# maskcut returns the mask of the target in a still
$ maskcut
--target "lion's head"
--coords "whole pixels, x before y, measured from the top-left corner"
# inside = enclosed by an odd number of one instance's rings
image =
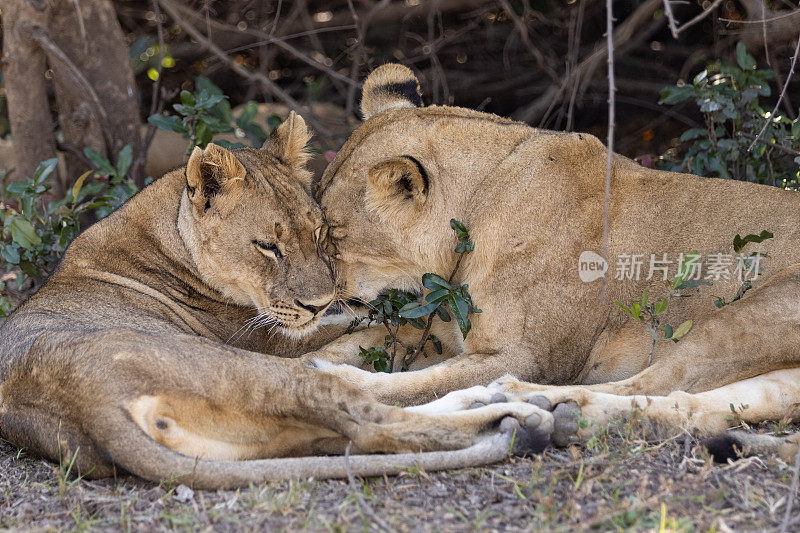
[[[531,130],[523,124],[489,114],[453,107],[421,106],[419,81],[407,67],[388,63],[376,69],[364,83],[361,107],[365,122],[352,135],[326,170],[316,191],[327,220],[326,247],[334,258],[343,298],[371,299],[387,288],[421,290],[420,277],[427,272],[447,273],[452,269],[456,256],[452,253],[456,240],[448,223],[453,217],[470,225],[471,205],[492,200],[471,194]]]
[[[203,281],[238,305],[256,307],[263,324],[276,323],[291,335],[301,335],[314,331],[320,318],[334,298],[335,286],[329,265],[318,253],[318,243],[323,223],[321,211],[309,194],[311,174],[304,168],[309,155],[304,151],[310,135],[302,118],[293,114],[276,130],[261,150],[247,148],[231,150],[210,143],[205,150],[195,148],[186,165],[186,184],[181,201],[178,224],[181,236]]]

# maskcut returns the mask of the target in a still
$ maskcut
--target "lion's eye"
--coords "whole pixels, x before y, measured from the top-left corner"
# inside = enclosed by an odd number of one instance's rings
[[[253,243],[259,251],[276,259],[279,259],[283,257],[283,255],[279,248],[275,244],[269,243],[262,241],[256,240],[252,240]]]

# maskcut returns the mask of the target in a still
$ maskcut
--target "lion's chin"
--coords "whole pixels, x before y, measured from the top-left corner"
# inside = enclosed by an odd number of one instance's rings
[[[320,320],[316,317],[301,325],[295,324],[289,324],[279,323],[279,326],[284,336],[292,339],[299,340],[309,336],[315,332],[320,327]]]

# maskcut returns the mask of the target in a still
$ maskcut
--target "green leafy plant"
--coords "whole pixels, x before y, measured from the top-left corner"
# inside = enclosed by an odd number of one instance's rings
[[[7,284],[13,280],[16,292],[31,292],[54,269],[67,247],[82,229],[82,222],[104,217],[138,190],[127,176],[132,160],[131,146],[125,146],[118,155],[116,167],[92,149],[83,151],[97,168],[86,172],[79,177],[63,198],[51,201],[51,184],[47,182],[57,165],[57,158],[46,160],[39,165],[30,179],[11,182],[0,193],[0,271],[5,273],[0,284],[0,318],[7,316],[13,308],[13,303],[7,294],[10,288]]]
[[[646,290],[642,292],[641,298],[627,305],[615,300],[615,303],[623,312],[644,325],[651,336],[652,341],[649,353],[647,367],[651,365],[655,347],[659,340],[670,340],[678,343],[691,329],[693,324],[691,320],[686,320],[676,327],[663,323],[665,313],[669,306],[670,298],[681,295],[680,291],[710,284],[706,281],[689,278],[700,256],[696,250],[683,257],[676,274],[672,280],[665,281],[665,286],[668,291],[666,296],[662,296],[655,300],[650,300]]]
[[[25,278],[40,279],[52,270],[68,245],[80,231],[80,216],[102,206],[108,206],[105,198],[93,198],[89,196],[90,190],[84,189],[83,184],[92,172],[84,173],[67,193],[66,197],[58,201],[46,202],[46,194],[52,186],[45,181],[56,167],[57,159],[53,158],[40,163],[31,179],[13,182],[5,186],[0,213],[0,227],[3,239],[0,243],[0,256],[5,263],[7,273],[14,267],[19,269],[16,282],[17,286],[22,286]]]
[[[132,149],[130,145],[126,145],[120,151],[117,157],[117,164],[113,165],[110,161],[97,152],[89,148],[84,148],[84,153],[96,168],[94,174],[95,182],[85,184],[83,191],[86,197],[96,196],[95,200],[102,200],[108,205],[100,205],[95,209],[95,213],[98,218],[103,218],[138,192],[138,188],[128,176],[128,172],[132,162]]]
[[[770,117],[771,109],[765,110],[761,106],[758,98],[770,96],[771,90],[769,83],[774,77],[773,71],[758,69],[754,58],[746,52],[744,44],[740,43],[736,47],[737,65],[730,65],[713,62],[693,78],[692,83],[662,89],[659,104],[673,105],[693,99],[704,117],[705,127],[688,129],[679,140],[689,143],[682,160],[673,150],[661,157],[661,167],[667,170],[686,171],[699,175],[784,185],[794,183],[800,164],[798,145],[800,141],[800,118],[793,121],[784,115],[777,113]],[[762,136],[756,141],[765,123],[768,124]],[[754,149],[748,149],[755,141]]]
[[[749,234],[744,237],[738,234],[734,237],[733,244],[734,251],[737,255],[737,259],[739,263],[739,268],[751,270],[755,276],[759,276],[761,271],[760,264],[760,258],[766,257],[766,253],[762,252],[752,252],[749,256],[745,256],[743,252],[744,247],[750,243],[761,243],[774,237],[772,233],[766,230],[762,230],[761,234]],[[720,296],[715,296],[714,306],[718,308],[721,308],[741,299],[752,287],[752,280],[743,280],[742,284],[737,291],[736,295],[729,302]]]
[[[425,347],[429,342],[437,353],[442,354],[442,345],[440,340],[430,332],[435,316],[448,323],[454,317],[464,339],[472,328],[469,315],[482,312],[473,303],[467,284],[454,284],[453,280],[459,269],[464,256],[474,250],[474,245],[464,224],[452,218],[450,225],[455,232],[458,241],[454,250],[458,257],[455,265],[447,280],[437,274],[427,273],[422,276],[422,284],[428,291],[423,297],[407,291],[391,290],[368,303],[368,317],[354,319],[347,332],[351,332],[364,321],[369,325],[374,323],[384,325],[387,331],[383,347],[360,348],[360,355],[378,371],[391,373],[394,369],[398,350],[404,353],[400,366],[401,370],[407,370],[420,354],[424,354]],[[407,324],[424,332],[417,344],[407,344],[398,337],[399,329]]]
[[[180,103],[172,105],[177,115],[154,114],[148,118],[148,122],[161,129],[180,133],[189,140],[187,154],[196,146],[204,148],[212,141],[215,135],[233,132],[242,137],[250,140],[253,146],[260,146],[267,139],[267,133],[253,121],[257,117],[258,105],[254,102],[249,102],[239,116],[234,120],[229,101],[220,88],[203,76],[198,76],[195,80],[195,92],[184,90],[180,93]],[[224,140],[216,140],[215,143],[228,149],[245,147],[243,143],[234,143]],[[270,117],[270,121],[274,122],[276,117]],[[279,118],[276,125],[280,123]]]

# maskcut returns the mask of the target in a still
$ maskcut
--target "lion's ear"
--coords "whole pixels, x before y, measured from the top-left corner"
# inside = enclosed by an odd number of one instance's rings
[[[403,156],[384,160],[372,166],[368,171],[366,187],[366,204],[368,209],[385,211],[393,215],[399,215],[410,210],[419,210],[424,206],[429,190],[429,181],[426,171],[419,161],[409,156]]]
[[[368,76],[363,85],[362,93],[361,108],[363,119],[366,120],[379,113],[390,109],[419,107],[422,105],[420,84],[418,80],[409,68],[399,64],[389,63],[381,66],[376,69]]]
[[[276,128],[262,148],[294,170],[299,171],[305,170],[306,165],[311,156],[306,147],[313,135],[307,127],[304,119],[292,110],[287,119]]]
[[[186,169],[187,188],[190,198],[195,205],[206,211],[210,205],[210,200],[224,190],[229,188],[244,180],[246,173],[245,168],[232,152],[215,144],[209,144],[205,150],[195,147],[190,155]]]

